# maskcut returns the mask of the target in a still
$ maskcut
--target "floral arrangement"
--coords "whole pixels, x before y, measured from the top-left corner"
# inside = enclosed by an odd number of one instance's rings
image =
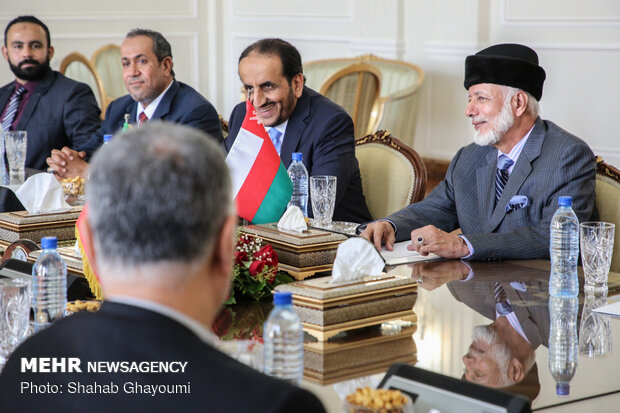
[[[237,242],[235,250],[233,270],[233,280],[230,295],[225,304],[233,304],[237,302],[237,298],[244,297],[250,297],[255,300],[259,300],[264,297],[271,296],[273,289],[278,285],[293,281],[292,277],[282,271],[278,271],[278,257],[270,244],[262,245],[262,239],[251,235],[239,232],[237,236]]]

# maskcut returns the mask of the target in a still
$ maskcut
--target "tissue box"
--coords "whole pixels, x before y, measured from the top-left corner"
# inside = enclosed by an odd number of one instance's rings
[[[27,211],[5,212],[0,214],[0,243],[6,246],[20,239],[29,239],[36,243],[40,243],[41,238],[47,236],[56,236],[59,241],[75,239],[75,225],[82,208],[83,207],[79,206],[73,208],[69,211],[61,213],[50,214],[30,215]]]
[[[331,277],[323,277],[280,285],[276,287],[276,291],[290,291],[293,295],[293,308],[299,316],[305,331],[320,341],[325,341],[341,332],[379,324],[397,319],[415,322],[417,318],[412,309],[417,297],[417,282],[409,276],[393,275],[384,274],[380,276],[365,277],[364,279],[334,283],[330,283]]]
[[[344,235],[311,228],[301,233],[293,231],[282,231],[277,228],[277,224],[272,223],[268,224],[242,226],[240,231],[262,238],[265,243],[270,243],[277,254],[280,264],[279,268],[288,272],[297,279],[302,279],[321,271],[329,271],[332,267],[338,245],[348,238]]]
[[[358,330],[348,331],[328,342],[312,342],[310,337],[304,340],[304,379],[324,385],[378,373],[385,372],[393,363],[398,362],[413,364],[417,361],[417,348],[412,336],[416,329],[416,324],[404,329],[397,333],[385,335],[379,326]]]

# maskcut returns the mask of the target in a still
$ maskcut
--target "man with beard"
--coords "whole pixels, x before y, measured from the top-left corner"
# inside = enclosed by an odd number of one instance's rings
[[[379,248],[383,242],[390,251],[395,241],[412,240],[409,248],[422,254],[435,253],[446,258],[491,259],[496,258],[528,259],[549,257],[549,223],[558,205],[558,196],[572,196],[574,209],[580,221],[595,218],[595,157],[586,143],[549,121],[540,119],[538,102],[542,95],[545,71],[539,66],[537,52],[525,46],[516,44],[498,44],[466,58],[464,87],[468,90],[469,101],[465,111],[475,128],[474,143],[460,149],[451,162],[445,178],[426,198],[366,227],[361,235],[370,240]],[[461,234],[450,233],[460,227]]]
[[[239,76],[259,118],[267,130],[285,167],[289,168],[293,152],[303,152],[303,162],[310,175],[331,175],[337,177],[337,190],[333,219],[337,221],[364,222],[371,219],[362,191],[361,178],[354,145],[354,127],[351,118],[342,108],[316,92],[304,86],[305,81],[300,54],[294,46],[282,39],[262,39],[248,46],[239,57]],[[224,143],[227,152],[232,147],[245,116],[245,102],[235,107],[230,117],[229,136]],[[311,202],[308,202],[308,212],[311,217]]]
[[[106,111],[106,115],[100,129],[94,133],[86,143],[75,148],[65,147],[60,150],[53,150],[47,161],[48,167],[60,177],[86,176],[88,165],[86,161],[103,143],[103,135],[113,134],[120,130],[126,121],[134,127],[151,120],[159,120],[191,126],[205,132],[219,143],[223,140],[219,117],[213,105],[189,85],[176,81],[173,65],[171,46],[161,33],[145,29],[134,29],[127,34],[121,46],[121,62],[123,69],[123,78],[129,94],[119,98],[110,103]]]
[[[25,166],[31,168],[42,169],[46,167],[46,158],[53,149],[65,146],[78,146],[86,142],[90,136],[100,125],[100,111],[92,91],[88,85],[69,79],[50,68],[50,60],[53,56],[54,50],[50,43],[50,34],[46,25],[34,16],[21,16],[12,20],[5,28],[2,52],[16,78],[14,82],[9,83],[0,89],[0,119],[3,131],[12,130],[27,130],[27,150]]]

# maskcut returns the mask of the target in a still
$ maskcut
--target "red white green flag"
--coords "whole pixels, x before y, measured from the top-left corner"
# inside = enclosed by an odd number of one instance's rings
[[[233,194],[239,216],[256,224],[276,222],[280,219],[287,206],[292,194],[292,183],[270,138],[259,119],[253,106],[248,99],[246,103],[246,114],[239,132],[227,156],[226,161],[232,174]]]

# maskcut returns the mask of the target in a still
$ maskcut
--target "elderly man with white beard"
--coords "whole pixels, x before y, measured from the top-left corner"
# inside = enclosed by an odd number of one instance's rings
[[[464,87],[468,90],[468,103],[464,112],[474,127],[474,143],[460,149],[452,160],[444,180],[422,201],[408,206],[386,218],[368,224],[361,235],[380,247],[382,243],[390,251],[395,241],[412,241],[408,248],[424,255],[435,253],[445,258],[484,259],[528,259],[549,257],[549,224],[558,204],[558,196],[572,196],[574,209],[580,221],[596,219],[595,196],[595,157],[585,142],[549,121],[540,119],[538,102],[542,96],[543,85],[546,75],[534,50],[519,44],[497,44],[466,58]]]

